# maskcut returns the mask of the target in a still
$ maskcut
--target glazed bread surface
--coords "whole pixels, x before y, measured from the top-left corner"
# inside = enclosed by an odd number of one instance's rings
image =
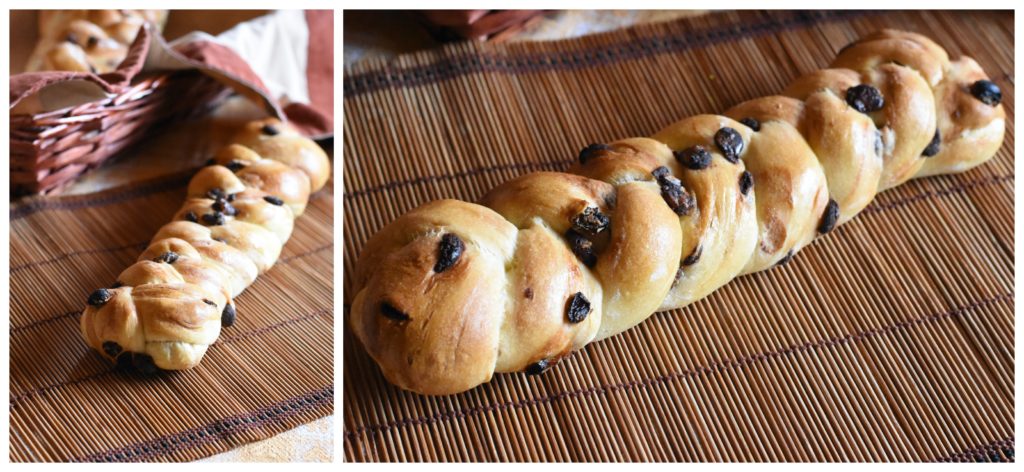
[[[81,332],[86,342],[108,359],[144,372],[188,369],[198,364],[209,347],[218,337],[222,327],[232,326],[238,314],[233,300],[261,274],[272,267],[292,232],[294,220],[303,213],[311,193],[323,187],[330,175],[330,162],[321,148],[290,127],[272,118],[249,123],[189,182],[186,200],[171,221],[160,229],[135,263],[122,272],[112,286],[91,293],[81,319]]]
[[[349,324],[390,383],[422,394],[453,394],[489,381],[495,372],[541,373],[570,352],[633,327],[657,311],[684,307],[739,276],[785,264],[802,248],[860,213],[878,193],[917,177],[965,171],[991,158],[1002,144],[1005,122],[1000,90],[970,57],[952,61],[941,47],[919,34],[884,29],[844,48],[830,67],[799,77],[779,95],[749,100],[718,115],[699,115],[680,120],[651,135],[586,146],[567,173],[541,172],[524,175],[494,188],[476,204],[448,199],[427,203],[384,227],[367,242],[357,262]]]

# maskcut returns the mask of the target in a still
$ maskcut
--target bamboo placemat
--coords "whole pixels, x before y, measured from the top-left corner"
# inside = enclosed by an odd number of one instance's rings
[[[1009,119],[1005,143],[995,160],[965,174],[917,180],[883,194],[862,215],[798,254],[789,265],[737,280],[688,308],[658,314],[620,336],[590,345],[541,376],[497,375],[491,383],[459,395],[428,398],[390,387],[346,326],[344,341],[344,451],[354,461],[425,460],[827,460],[1005,460],[1013,458],[1013,143],[1013,13],[927,12],[862,13],[731,12],[559,42],[494,45],[468,43],[348,68],[344,81],[344,259],[347,288],[359,250],[374,231],[419,204],[438,198],[476,199],[496,184],[528,171],[564,169],[586,143],[649,134],[681,117],[722,110],[741,101],[778,92],[798,75],[827,65],[847,42],[883,27],[911,29],[930,36],[956,56],[966,53],[976,58],[1002,89]]]
[[[189,172],[87,195],[30,199],[11,205],[10,357],[10,460],[20,461],[182,461],[198,459],[265,438],[333,413],[333,182],[313,196],[304,215],[300,217],[276,265],[237,298],[238,322],[224,331],[197,368],[181,372],[166,372],[147,378],[119,371],[84,344],[79,333],[80,312],[90,291],[108,285],[136,258],[159,227],[168,221],[184,199]]]

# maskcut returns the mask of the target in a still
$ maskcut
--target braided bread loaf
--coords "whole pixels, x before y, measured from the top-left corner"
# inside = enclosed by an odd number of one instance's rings
[[[143,24],[150,23],[161,30],[167,18],[167,10],[45,10],[39,12],[39,41],[26,68],[28,72],[46,70],[103,73],[114,71],[126,57],[129,48]]]
[[[109,358],[143,371],[188,369],[199,363],[210,344],[218,338],[222,326],[232,326],[236,316],[233,298],[275,263],[293,228],[293,220],[303,213],[310,194],[324,186],[330,174],[330,163],[325,153],[313,142],[273,118],[250,123],[200,171],[189,182],[186,201],[171,222],[161,228],[135,264],[122,271],[113,287],[98,289],[91,294],[81,319],[81,332],[87,343]]]
[[[656,311],[681,307],[700,299],[737,276],[788,262],[794,253],[863,210],[878,192],[916,177],[967,170],[992,157],[1002,142],[1005,116],[999,90],[970,57],[951,62],[945,51],[925,36],[888,29],[864,38],[842,50],[832,67],[801,76],[779,96],[759,98],[735,106],[723,115],[700,115],[678,121],[652,136],[587,146],[568,173],[540,172],[521,176],[490,191],[479,205],[452,200],[430,202],[400,217],[369,239],[357,264],[350,322],[355,334],[392,384],[424,394],[452,394],[487,382],[494,372],[540,373],[571,351],[631,328]]]

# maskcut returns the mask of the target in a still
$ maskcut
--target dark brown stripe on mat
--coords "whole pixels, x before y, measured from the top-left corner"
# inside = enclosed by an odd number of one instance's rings
[[[63,381],[23,392],[10,398],[10,410],[14,410],[15,406],[27,399],[44,393],[98,378],[114,373],[119,370],[115,365],[109,368],[80,378]],[[320,309],[298,317],[288,319],[254,330],[231,337],[223,337],[210,346],[227,344],[255,336],[303,321],[322,316],[333,314],[332,309]]]
[[[45,318],[20,326],[10,326],[10,333],[15,334],[37,326],[63,319],[72,316],[80,314],[82,310],[77,310],[55,315]],[[333,247],[333,243],[331,243],[312,250],[287,257],[279,260],[276,264],[284,265],[296,259],[297,259],[322,252]]]
[[[467,74],[482,72],[517,73],[574,69],[615,63],[658,54],[673,53],[734,40],[759,36],[836,20],[848,20],[867,15],[873,12],[853,11],[798,11],[794,12],[776,12],[756,15],[763,20],[729,24],[712,28],[689,30],[682,34],[671,36],[634,39],[600,48],[542,54],[522,55],[512,58],[484,54],[468,55],[459,55],[437,63],[405,69],[354,74],[343,79],[343,89],[344,99],[392,87],[404,88],[438,82]],[[743,17],[748,21],[752,15],[748,14]]]
[[[293,260],[326,251],[333,248],[333,243],[329,243],[318,247],[308,251],[293,255],[281,259],[276,263],[281,264],[286,264]]]
[[[263,334],[267,332],[298,323],[314,317],[333,315],[332,310],[324,309],[299,317],[290,319],[241,334],[233,336],[225,336],[212,344],[211,346],[230,343],[255,336]]]
[[[114,252],[130,249],[144,250],[148,243],[147,241],[119,246],[84,250],[74,251],[64,253],[52,258],[40,260],[14,266],[9,270],[12,275],[26,269],[37,267],[67,259],[74,256],[98,254]]]
[[[873,202],[860,213],[865,214],[881,212],[894,208],[904,206],[914,202],[942,196],[946,196],[967,191],[976,188],[1011,181],[1015,179],[1015,174],[1011,174],[1005,175],[996,175],[967,182],[950,187],[951,188],[934,191],[929,190],[915,195],[908,196],[886,203]]]
[[[846,344],[919,325],[959,316],[967,312],[1001,301],[1014,299],[1011,292],[976,301],[949,311],[895,323],[838,337],[795,345],[759,354],[723,360],[680,372],[671,373],[655,377],[608,385],[600,385],[584,389],[559,392],[548,396],[511,402],[498,403],[458,410],[451,410],[437,414],[363,426],[351,431],[344,431],[345,441],[353,441],[363,435],[383,432],[402,427],[437,423],[493,411],[516,409],[539,404],[545,404],[564,399],[602,395],[621,390],[641,389],[679,379],[741,367],[771,359],[788,356],[794,353]]]
[[[76,310],[63,313],[57,314],[33,321],[30,324],[17,327],[13,326],[10,327],[10,334],[15,334],[38,327],[57,320],[73,316],[77,314],[81,314],[83,310]]]
[[[74,459],[71,462],[111,462],[142,461],[209,443],[243,431],[260,427],[268,423],[290,417],[333,402],[334,391],[333,384],[320,389],[287,399],[247,413],[229,416],[200,427],[119,448]]]
[[[1015,446],[1013,438],[1007,438],[984,445],[975,447],[962,452],[938,459],[937,462],[1015,462]]]
[[[186,173],[175,174],[154,180],[136,183],[108,191],[82,196],[49,198],[38,197],[26,203],[15,205],[10,211],[10,222],[40,211],[49,210],[71,210],[116,203],[144,196],[184,188],[196,170],[191,170]]]

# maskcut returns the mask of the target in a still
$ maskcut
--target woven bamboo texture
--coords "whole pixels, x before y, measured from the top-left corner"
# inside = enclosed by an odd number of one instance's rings
[[[119,371],[84,344],[79,333],[80,312],[90,291],[111,284],[122,269],[133,263],[157,229],[169,220],[182,203],[189,175],[177,175],[83,196],[35,197],[11,205],[10,419],[10,461],[182,461],[198,459],[265,438],[333,413],[333,184],[313,195],[305,214],[299,218],[277,264],[237,298],[238,322],[224,331],[198,367],[184,372],[165,372],[148,378]]]
[[[721,110],[745,100],[776,93],[800,74],[826,66],[846,43],[885,26],[924,32],[952,53],[973,55],[1003,90],[1009,118],[1005,143],[994,160],[968,173],[913,181],[883,194],[857,218],[799,253],[789,265],[739,279],[687,308],[657,314],[629,332],[586,347],[541,376],[497,374],[491,383],[456,396],[423,397],[390,386],[346,326],[344,338],[344,455],[351,461],[458,460],[576,461],[864,461],[1013,460],[1014,359],[1013,224],[1013,13],[865,12],[729,12],[552,43],[466,44],[352,66],[344,78],[344,262],[346,289],[359,251],[371,233],[421,203],[440,198],[476,199],[501,182],[528,171],[565,169],[585,144],[649,134],[682,117]]]

